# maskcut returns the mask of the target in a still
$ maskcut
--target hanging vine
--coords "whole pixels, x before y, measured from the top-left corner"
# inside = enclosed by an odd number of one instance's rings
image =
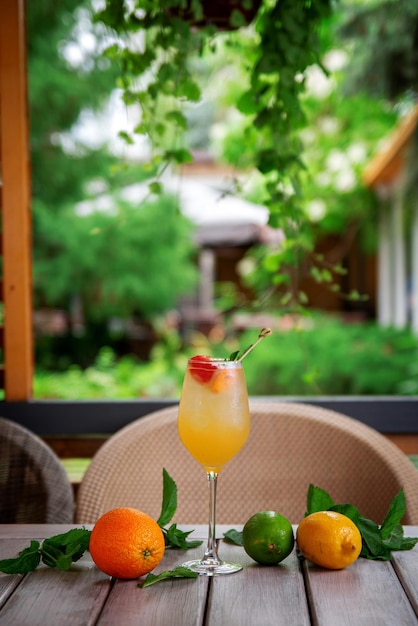
[[[301,100],[305,88],[304,73],[309,66],[320,63],[320,25],[332,14],[332,0],[262,0],[250,28],[247,12],[256,0],[237,0],[231,10],[230,34],[218,31],[215,24],[207,18],[207,9],[212,3],[201,0],[106,0],[106,7],[95,17],[117,35],[117,40],[105,52],[120,68],[118,83],[126,105],[139,105],[142,119],[133,132],[147,137],[153,150],[150,168],[157,174],[150,187],[155,194],[162,190],[159,176],[169,164],[179,165],[192,161],[192,156],[182,140],[188,128],[185,106],[199,101],[202,93],[190,61],[195,55],[208,54],[216,47],[217,37],[231,37],[231,45],[240,48],[249,74],[248,86],[236,103],[237,110],[248,118],[246,132],[257,138],[252,142],[252,164],[264,179],[265,196],[263,200],[270,212],[270,224],[286,232],[286,245],[272,254],[265,264],[273,283],[283,281],[283,275],[277,270],[284,265],[295,265],[304,249],[310,246],[310,238],[303,235],[303,226],[306,222],[301,205],[302,145],[297,133],[305,124]],[[303,298],[294,286],[290,297]],[[121,135],[129,142],[133,141],[132,136],[122,130]]]

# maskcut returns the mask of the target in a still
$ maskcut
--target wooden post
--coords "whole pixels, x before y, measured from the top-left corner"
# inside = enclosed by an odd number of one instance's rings
[[[393,321],[393,317],[392,313],[393,309],[393,291],[391,275],[391,262],[390,233],[389,212],[387,202],[381,200],[379,211],[379,226],[378,259],[378,278],[377,282],[378,322],[380,326],[385,327],[390,326]]]
[[[411,280],[412,284],[410,300],[411,312],[411,327],[414,333],[418,333],[418,204],[417,202],[413,209],[412,231],[411,238]]]
[[[215,256],[213,250],[207,249],[201,249],[199,257],[200,280],[199,293],[199,308],[207,313],[208,312],[213,312],[214,292],[214,283],[215,279],[214,275],[215,269]]]
[[[33,364],[32,293],[30,187],[26,54],[25,9],[24,0],[2,0],[0,22],[0,152],[2,179],[2,236],[3,260],[4,345],[5,389],[6,400],[28,400],[32,394]]]
[[[406,264],[405,236],[403,225],[403,196],[402,191],[403,187],[401,185],[395,191],[392,207],[392,226],[393,260],[393,268],[394,272],[393,276],[394,286],[393,292],[394,300],[394,317],[393,321],[396,328],[405,328],[407,325],[407,287]]]

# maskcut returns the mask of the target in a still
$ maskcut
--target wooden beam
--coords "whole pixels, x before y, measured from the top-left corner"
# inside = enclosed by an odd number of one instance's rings
[[[377,294],[378,307],[377,312],[379,325],[385,327],[390,326],[393,321],[393,283],[391,278],[393,265],[392,263],[391,244],[391,235],[389,207],[386,202],[382,202],[379,208],[378,221],[379,219],[378,235],[378,269]]]
[[[374,156],[365,169],[363,175],[363,180],[366,186],[372,188],[382,184],[393,183],[405,164],[405,150],[413,135],[417,127],[418,119],[418,106],[415,106],[409,114],[404,117],[386,140],[382,149]]]
[[[23,0],[2,0],[0,27],[0,149],[3,185],[2,190],[2,233],[5,328],[4,335],[5,357],[5,394],[7,400],[28,400],[32,394],[33,362],[32,299],[32,287],[30,189],[27,88],[25,15],[25,5]]]

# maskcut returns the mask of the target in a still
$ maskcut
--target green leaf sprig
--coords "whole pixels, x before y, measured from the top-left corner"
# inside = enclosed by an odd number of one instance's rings
[[[242,531],[239,531],[235,529],[230,529],[224,533],[224,541],[225,541],[234,545],[243,546]]]
[[[44,539],[42,543],[36,540],[31,540],[30,546],[21,551],[17,557],[0,560],[0,571],[7,574],[25,574],[36,569],[41,562],[50,567],[63,571],[70,569],[72,563],[80,559],[89,547],[91,531],[84,528],[71,529],[65,533],[57,535]],[[164,535],[166,547],[186,550],[201,545],[202,541],[190,541],[186,538],[192,531],[183,531],[177,528],[177,524],[173,524],[168,528],[164,528],[171,520],[177,508],[177,485],[163,467],[163,493],[161,513],[157,521]],[[177,572],[176,577],[181,576]]]
[[[162,580],[184,578],[197,578],[198,574],[192,570],[184,566],[178,566],[172,570],[168,570],[161,572],[158,574],[149,573],[144,581],[138,584],[139,587],[144,588]]]
[[[196,547],[202,544],[201,540],[189,541],[187,538],[192,531],[183,531],[177,528],[177,524],[171,524],[168,528],[164,528],[171,520],[177,508],[177,485],[164,467],[163,469],[163,496],[161,513],[157,521],[163,531],[166,547],[181,549],[185,550]],[[144,581],[138,584],[139,587],[144,588],[160,581],[170,579],[191,578],[195,578],[199,575],[187,567],[179,566],[171,570],[165,570],[157,574],[149,573],[146,577]]]
[[[387,513],[381,525],[362,516],[357,508],[351,504],[335,504],[331,497],[325,490],[310,484],[307,496],[307,509],[305,516],[318,511],[331,510],[344,514],[354,522],[360,531],[362,539],[362,548],[360,556],[372,560],[389,560],[392,551],[412,549],[418,543],[418,538],[405,537],[401,521],[406,511],[406,501],[403,489],[392,499]]]
[[[163,470],[163,496],[161,513],[157,521],[163,532],[165,539],[165,543],[166,547],[179,548],[185,550],[197,547],[203,543],[198,540],[192,541],[188,541],[187,537],[194,531],[183,531],[177,528],[177,524],[173,524],[167,528],[165,527],[171,520],[177,508],[177,485],[164,467]]]
[[[418,542],[418,538],[405,537],[401,521],[406,511],[406,501],[403,489],[391,500],[389,508],[384,520],[380,526],[373,521],[368,519],[361,515],[357,507],[351,504],[335,504],[330,495],[323,489],[310,484],[308,490],[306,516],[312,513],[327,510],[332,510],[343,514],[350,518],[359,529],[362,539],[362,548],[360,556],[372,560],[389,560],[392,551],[401,550],[411,550]],[[242,546],[242,532],[235,529],[230,529],[224,533],[224,540],[235,545]]]
[[[68,570],[73,563],[80,559],[86,550],[88,549],[91,531],[84,528],[75,528],[63,534],[56,535],[46,539],[41,543],[36,540],[31,540],[29,547],[24,549],[16,558],[5,559],[0,561],[0,571],[7,574],[25,574],[36,569],[41,562],[50,567],[56,568],[62,571]]]

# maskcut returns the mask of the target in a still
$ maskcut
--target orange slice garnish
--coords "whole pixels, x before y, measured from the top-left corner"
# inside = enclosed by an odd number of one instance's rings
[[[225,391],[233,384],[234,378],[234,372],[230,370],[220,370],[213,376],[210,387],[214,393],[220,393]]]

